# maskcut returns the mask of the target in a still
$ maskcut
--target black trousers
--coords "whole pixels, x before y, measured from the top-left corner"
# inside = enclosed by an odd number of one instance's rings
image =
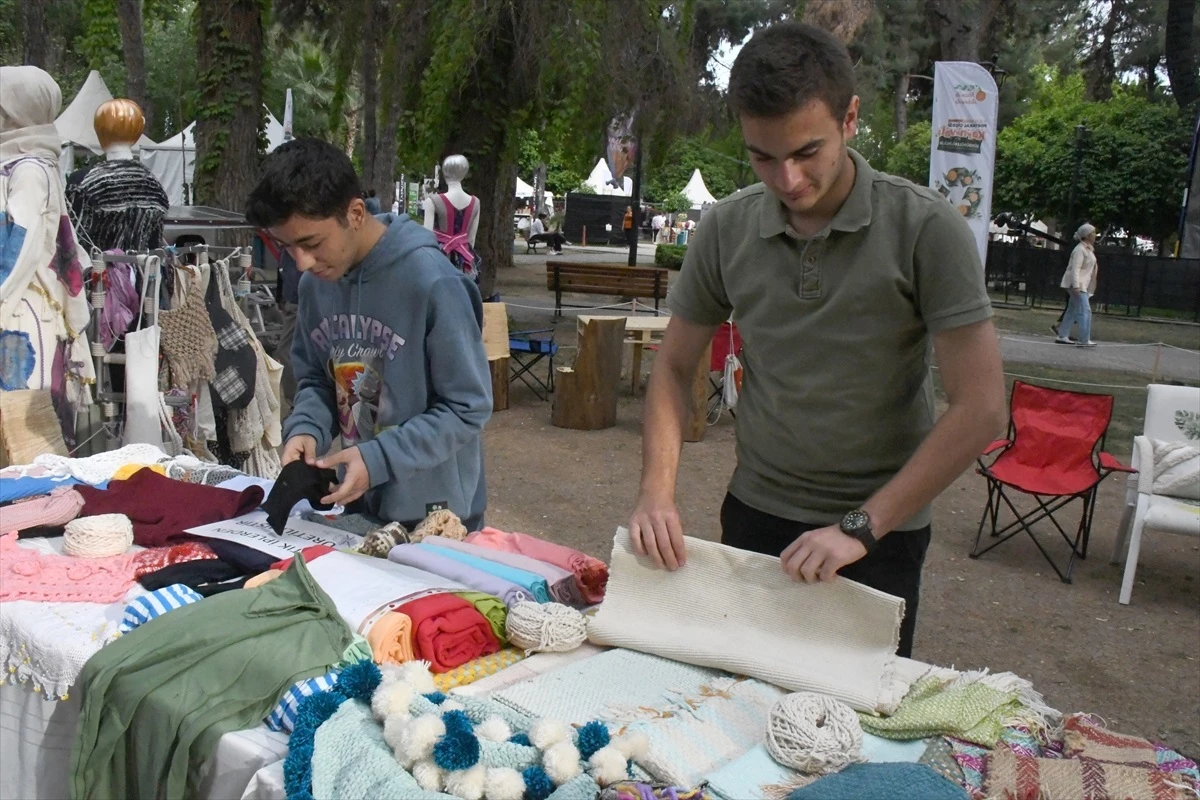
[[[911,657],[919,597],[920,576],[926,551],[931,537],[931,527],[927,526],[916,531],[895,531],[885,536],[868,556],[839,570],[839,575],[905,600],[905,608],[897,654],[904,657]],[[722,544],[777,557],[802,534],[824,526],[788,520],[752,508],[731,494],[727,494],[721,510]]]

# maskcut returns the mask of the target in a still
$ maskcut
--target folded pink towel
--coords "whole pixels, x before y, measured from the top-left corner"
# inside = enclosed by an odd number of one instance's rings
[[[78,516],[85,503],[80,493],[69,487],[56,487],[48,494],[17,501],[0,510],[0,532],[19,531],[41,526],[53,526],[64,525]]]

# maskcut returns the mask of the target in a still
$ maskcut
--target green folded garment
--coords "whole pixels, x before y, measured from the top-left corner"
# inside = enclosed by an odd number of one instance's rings
[[[502,647],[507,644],[506,623],[508,608],[501,599],[492,595],[481,592],[471,591],[462,591],[453,593],[472,604],[478,612],[486,618],[493,632]]]
[[[1023,710],[1016,692],[1003,692],[981,682],[972,683],[961,688],[945,689],[946,681],[932,677],[916,682],[894,715],[883,717],[860,713],[859,718],[864,731],[883,738],[909,740],[943,736],[951,736],[990,748],[994,747],[1006,722],[1020,716]]]
[[[82,694],[82,710],[71,758],[71,799],[154,797],[170,800],[197,795],[195,780],[198,768],[210,758],[222,734],[257,726],[287,689],[300,680],[324,674],[341,660],[353,637],[330,599],[316,583],[300,558],[282,576],[252,591],[225,592],[158,617],[103,648],[85,664],[77,684]]]

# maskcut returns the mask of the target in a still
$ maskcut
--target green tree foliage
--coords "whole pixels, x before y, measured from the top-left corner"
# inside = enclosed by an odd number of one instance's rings
[[[1076,125],[1085,121],[1091,133],[1083,153],[1080,185],[1076,186],[1078,218],[1086,218],[1102,229],[1117,229],[1161,241],[1176,228],[1178,200],[1185,179],[1191,120],[1170,103],[1150,101],[1138,90],[1118,84],[1109,102],[1086,102],[1084,78],[1078,73],[1066,77],[1047,70],[1031,110],[999,134],[994,209],[1066,221],[1074,171]]]
[[[670,214],[677,214],[687,212],[691,207],[691,203],[688,199],[682,192],[677,191],[666,195],[662,203],[662,210]]]
[[[647,170],[647,177],[643,186],[643,196],[650,200],[661,200],[672,194],[680,192],[687,184],[695,170],[699,169],[709,191],[718,199],[733,193],[738,187],[735,177],[738,165],[734,160],[708,146],[706,136],[676,138],[657,165]]]
[[[910,125],[904,136],[887,152],[885,172],[905,178],[919,185],[928,185],[930,162],[930,151],[932,126],[930,121],[927,120]]]

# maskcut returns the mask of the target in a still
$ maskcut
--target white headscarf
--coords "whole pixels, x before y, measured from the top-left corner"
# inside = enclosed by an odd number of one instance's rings
[[[1096,231],[1095,227],[1089,223],[1085,223],[1074,233],[1074,239],[1081,242]]]
[[[60,153],[61,139],[54,124],[62,103],[61,89],[46,71],[33,66],[2,66],[0,70],[0,163],[22,156],[32,156],[57,162]]]

